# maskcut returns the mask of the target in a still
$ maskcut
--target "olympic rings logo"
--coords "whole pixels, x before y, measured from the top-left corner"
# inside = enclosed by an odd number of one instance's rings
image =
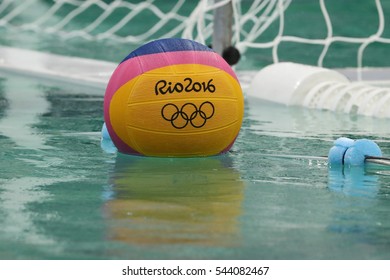
[[[162,118],[167,121],[171,122],[172,126],[177,129],[182,129],[186,127],[189,123],[195,128],[199,128],[203,127],[206,123],[208,119],[212,118],[214,114],[215,110],[214,106],[210,101],[205,101],[198,108],[195,104],[191,103],[186,103],[179,108],[178,106],[172,103],[168,103],[162,107],[161,112]]]

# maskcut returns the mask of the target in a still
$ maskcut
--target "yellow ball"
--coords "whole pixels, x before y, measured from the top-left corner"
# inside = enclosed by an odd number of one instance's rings
[[[242,91],[237,78],[228,64],[217,54],[207,47],[190,40],[178,39],[163,39],[146,44],[129,55],[118,67],[113,73],[106,91],[105,100],[105,120],[109,134],[119,151],[123,153],[152,156],[206,156],[220,154],[228,151],[233,144],[241,127],[244,110],[244,103]]]

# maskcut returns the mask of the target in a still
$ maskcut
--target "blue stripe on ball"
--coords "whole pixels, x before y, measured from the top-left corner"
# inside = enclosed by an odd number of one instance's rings
[[[151,54],[167,52],[182,51],[203,51],[214,52],[213,50],[204,45],[194,41],[186,39],[174,38],[169,38],[165,39],[161,39],[153,41],[142,46],[137,49],[129,54],[121,63],[127,60],[135,57],[140,56]]]

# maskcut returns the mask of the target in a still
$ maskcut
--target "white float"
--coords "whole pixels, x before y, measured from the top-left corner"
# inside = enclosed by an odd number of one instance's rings
[[[254,77],[247,91],[247,96],[287,105],[298,105],[310,108],[323,109],[379,117],[390,117],[390,88],[381,86],[374,86],[364,82],[352,82],[345,76],[338,71],[324,68],[287,62],[271,64],[259,71]]]

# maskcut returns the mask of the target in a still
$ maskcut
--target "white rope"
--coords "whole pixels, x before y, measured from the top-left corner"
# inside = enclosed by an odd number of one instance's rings
[[[0,4],[0,14],[3,13],[4,10],[11,4],[11,0],[3,0]]]
[[[378,28],[377,32],[369,37],[363,42],[359,48],[358,53],[357,59],[358,73],[357,71],[358,76],[358,80],[362,79],[361,69],[363,65],[363,54],[368,45],[379,40],[381,37],[383,33],[384,29],[384,25],[385,23],[383,11],[380,0],[375,0],[375,2],[378,14]]]
[[[7,14],[2,18],[1,22],[7,24],[13,19],[19,15],[33,4],[34,0],[29,0],[31,1],[25,1],[23,5],[17,5],[12,11]],[[10,6],[16,6],[11,4],[14,4],[10,2],[9,2]]]
[[[274,41],[275,42],[273,47],[272,52],[273,60],[275,63],[279,61],[278,56],[278,47],[282,38],[285,24],[284,23],[284,9],[282,0],[279,0],[277,4],[277,8],[279,15],[279,28],[278,33]]]
[[[318,59],[318,66],[322,67],[324,59],[328,51],[333,35],[333,30],[331,22],[330,17],[326,8],[324,0],[321,0],[319,1],[322,14],[324,18],[327,30],[327,36],[325,40],[324,47]]]

